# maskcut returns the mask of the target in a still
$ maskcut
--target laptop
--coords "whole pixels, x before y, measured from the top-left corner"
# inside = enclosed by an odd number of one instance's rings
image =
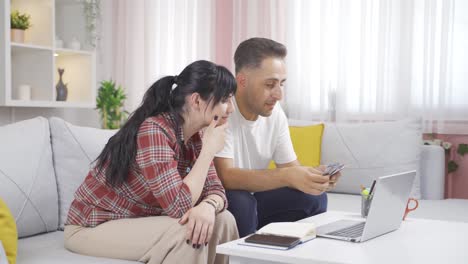
[[[381,177],[379,177],[376,182],[373,193],[373,197],[370,206],[367,219],[357,220],[340,220],[317,227],[317,236],[342,240],[353,242],[363,242],[381,235],[394,231],[400,227],[407,203],[416,173],[415,170]]]

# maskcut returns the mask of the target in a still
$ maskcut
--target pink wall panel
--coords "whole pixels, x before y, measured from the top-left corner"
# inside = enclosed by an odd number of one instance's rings
[[[226,67],[232,71],[233,71],[232,65],[233,65],[232,43],[233,35],[233,27],[232,23],[233,19],[233,14],[232,10],[233,8],[233,4],[231,0],[217,0],[216,3],[216,20],[215,31],[216,45],[215,62]]]

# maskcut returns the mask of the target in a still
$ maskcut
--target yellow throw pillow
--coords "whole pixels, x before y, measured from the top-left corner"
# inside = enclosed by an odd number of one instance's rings
[[[18,235],[15,220],[5,202],[0,198],[0,239],[1,241],[9,262],[9,264],[15,264],[16,262],[17,249]]]
[[[299,161],[303,166],[308,166],[315,167],[320,165],[322,136],[324,128],[324,123],[315,125],[296,127],[293,126],[289,127],[290,133],[291,138],[293,146]],[[275,168],[274,162],[272,161],[269,166],[269,168]]]

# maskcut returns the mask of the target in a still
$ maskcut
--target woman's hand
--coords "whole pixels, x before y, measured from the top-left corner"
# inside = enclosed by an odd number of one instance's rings
[[[186,234],[187,244],[191,243],[194,248],[198,248],[202,245],[208,243],[212,235],[214,225],[215,221],[215,208],[211,205],[205,202],[201,202],[196,206],[192,208],[183,215],[179,222],[179,223],[183,225],[187,224],[187,232]]]
[[[224,148],[225,138],[226,135],[225,131],[227,127],[227,123],[224,124],[219,126],[216,126],[218,122],[217,119],[217,115],[215,118],[206,129],[204,132],[203,137],[203,142],[202,151],[208,152],[206,153],[212,156],[213,156]]]

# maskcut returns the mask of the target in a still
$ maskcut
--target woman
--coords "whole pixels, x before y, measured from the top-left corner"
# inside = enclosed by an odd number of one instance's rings
[[[225,68],[206,61],[198,61],[189,65],[177,76],[162,77],[147,90],[141,105],[118,132],[110,139],[83,183],[78,189],[70,209],[65,229],[65,247],[73,252],[100,257],[117,258],[152,263],[227,263],[227,258],[216,254],[215,245],[239,238],[234,217],[225,209],[227,205],[225,192],[212,163],[213,156],[223,148],[227,116],[234,110],[230,100],[236,89],[236,83],[232,74]],[[206,128],[202,136],[200,130]]]

